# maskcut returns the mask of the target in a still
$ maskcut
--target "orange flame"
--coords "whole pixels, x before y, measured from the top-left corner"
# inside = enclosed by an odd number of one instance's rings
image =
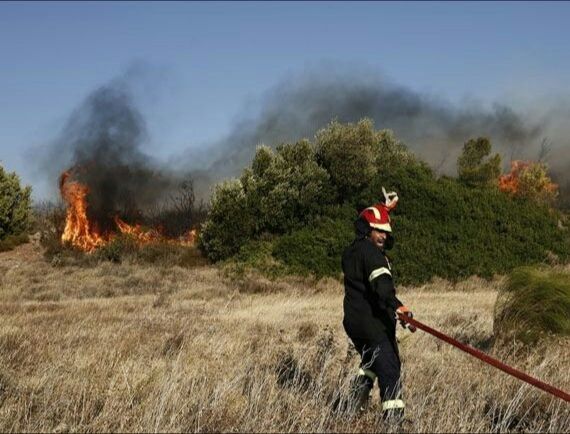
[[[115,216],[114,220],[120,233],[132,236],[138,243],[143,244],[160,241],[165,241],[165,239],[159,231],[155,230],[144,230],[140,224],[131,225],[125,222],[117,216]]]
[[[499,176],[499,189],[504,192],[515,194],[519,191],[519,176],[522,171],[530,166],[530,162],[518,160],[511,161],[511,169],[510,173],[503,175]]]
[[[60,192],[67,206],[65,227],[61,237],[62,243],[68,243],[77,248],[86,252],[90,252],[105,245],[115,237],[117,233],[101,234],[96,226],[89,221],[87,210],[89,205],[87,199],[89,191],[88,187],[79,182],[70,180],[71,172],[67,171],[60,176]],[[169,238],[163,235],[160,229],[145,229],[139,224],[132,225],[123,221],[118,215],[114,219],[119,234],[130,236],[140,245],[156,242],[166,242],[188,246],[192,246],[196,243],[197,230],[193,229],[178,239]]]
[[[65,227],[61,239],[63,243],[68,243],[84,251],[91,251],[98,247],[102,246],[106,240],[101,236],[96,228],[91,225],[87,216],[87,197],[89,190],[85,185],[75,181],[68,181],[71,175],[69,171],[65,171],[60,178],[60,188],[61,194],[67,205]]]
[[[521,176],[527,171],[541,165],[541,163],[532,161],[527,161],[515,160],[511,162],[511,169],[510,173],[500,176],[498,182],[498,186],[501,191],[515,195],[523,194],[522,190],[524,190],[524,180],[521,184]],[[550,182],[550,178],[544,176],[537,184],[535,188],[538,188],[538,192],[543,196],[555,193],[558,189],[558,185],[554,183]]]
[[[197,237],[198,234],[196,229],[191,229],[182,239],[182,244],[189,245],[193,245],[196,243]]]

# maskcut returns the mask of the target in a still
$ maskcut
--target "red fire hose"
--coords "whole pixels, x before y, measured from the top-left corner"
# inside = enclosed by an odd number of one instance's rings
[[[521,380],[553,395],[570,403],[570,394],[551,385],[545,383],[518,370],[507,365],[500,361],[489,356],[483,352],[460,342],[422,323],[403,314],[398,313],[398,318],[412,326],[422,330],[458,348],[463,351],[468,353],[482,361],[511,375]]]

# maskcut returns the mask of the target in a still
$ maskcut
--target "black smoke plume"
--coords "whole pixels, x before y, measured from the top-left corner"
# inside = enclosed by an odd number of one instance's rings
[[[491,139],[494,150],[502,154],[506,170],[511,159],[538,159],[541,141],[551,133],[550,119],[536,113],[530,114],[505,104],[496,104],[489,107],[473,102],[456,104],[395,84],[376,74],[354,71],[335,74],[328,70],[320,69],[288,78],[264,94],[256,107],[245,107],[244,112],[248,114],[238,121],[228,135],[207,148],[211,159],[209,169],[202,172],[200,189],[204,195],[213,182],[238,174],[245,165],[249,164],[257,146],[262,143],[271,146],[305,137],[312,138],[317,130],[324,127],[333,119],[343,122],[355,122],[364,117],[372,118],[377,128],[389,128],[411,149],[429,163],[441,174],[456,175],[456,160],[465,142],[472,137],[485,136]],[[567,149],[569,136],[557,133],[552,156]],[[570,163],[569,158],[564,158],[551,165],[555,173],[563,173]],[[558,109],[552,116],[560,118]]]
[[[97,224],[102,233],[114,229],[114,217],[118,215],[128,221],[141,221],[144,211],[156,208],[176,187],[180,181],[180,177],[162,167],[148,155],[141,151],[141,145],[148,138],[145,123],[134,103],[126,82],[121,78],[92,92],[81,105],[69,118],[52,152],[56,162],[64,162],[70,168],[71,180],[78,181],[88,187],[88,218]],[[61,163],[54,166],[62,170]]]

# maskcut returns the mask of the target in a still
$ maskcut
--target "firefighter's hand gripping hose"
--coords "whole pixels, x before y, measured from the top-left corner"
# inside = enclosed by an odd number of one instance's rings
[[[489,356],[483,352],[460,342],[412,318],[405,313],[397,312],[398,319],[403,322],[418,329],[422,330],[450,344],[488,364],[509,374],[521,380],[553,395],[570,403],[570,394],[551,385],[545,383],[523,372],[509,366],[500,361]]]
[[[404,315],[411,319],[413,318],[413,313],[404,305],[399,307],[396,311],[397,316],[398,315]],[[410,330],[413,334],[416,330],[416,328],[412,325],[400,319],[400,323],[403,328],[406,329]]]

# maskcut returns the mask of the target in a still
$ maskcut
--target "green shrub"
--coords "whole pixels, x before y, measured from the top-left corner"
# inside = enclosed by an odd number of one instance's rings
[[[213,261],[233,257],[242,268],[256,268],[272,275],[285,272],[337,276],[340,272],[340,259],[343,249],[352,238],[353,224],[360,210],[380,200],[382,186],[399,193],[401,200],[392,217],[396,242],[394,250],[389,253],[393,260],[398,283],[406,284],[424,283],[435,276],[455,280],[472,275],[490,277],[498,273],[505,273],[518,266],[542,263],[554,254],[563,262],[570,257],[569,233],[558,226],[560,215],[557,211],[531,201],[506,195],[497,189],[490,180],[495,176],[496,160],[482,161],[490,152],[490,143],[482,139],[467,142],[464,156],[462,181],[448,177],[438,178],[426,163],[416,157],[388,131],[375,131],[369,120],[355,124],[341,124],[334,122],[317,134],[315,148],[306,139],[291,145],[281,145],[275,152],[266,147],[259,147],[250,169],[246,168],[240,180],[219,185],[212,201],[212,212],[203,227],[200,246]]]
[[[340,263],[343,250],[351,241],[353,237],[352,225],[350,221],[325,218],[315,224],[292,232],[277,239],[273,252],[273,256],[288,266],[289,271],[300,275],[311,273],[317,277],[332,276],[338,275],[340,271]]]
[[[241,279],[245,277],[249,272],[254,271],[260,272],[271,279],[275,279],[284,276],[290,272],[286,265],[274,257],[273,253],[274,245],[274,240],[270,239],[255,239],[248,242],[243,245],[238,253],[231,258],[225,261],[224,266],[225,274],[229,277]]]
[[[219,184],[216,188],[212,198],[210,214],[201,229],[200,246],[211,260],[225,259],[237,253],[247,241],[265,232],[284,233],[304,225],[313,216],[319,213],[322,206],[333,202],[334,196],[327,171],[316,164],[314,149],[308,141],[304,140],[293,144],[285,144],[278,146],[275,153],[266,147],[259,147],[250,170],[246,169],[240,179]]]
[[[332,183],[337,187],[341,202],[348,199],[361,191],[363,187],[370,183],[377,172],[376,160],[379,154],[380,148],[379,137],[370,120],[366,119],[356,124],[342,124],[338,122],[333,122],[326,128],[319,131],[315,138],[318,158],[319,162],[330,175]]]
[[[526,344],[534,344],[542,338],[554,335],[565,336],[570,336],[570,272],[544,267],[523,267],[513,270],[509,275],[507,281],[498,298],[495,311],[494,329],[496,337],[500,339],[510,339],[515,338]]]
[[[306,139],[293,144],[283,144],[277,147],[275,154],[269,156],[267,150],[260,149],[265,165],[262,171],[245,171],[241,179],[247,198],[246,202],[250,208],[254,210],[257,226],[255,230],[256,234],[266,231],[273,233],[286,233],[305,224],[310,216],[317,214],[321,205],[332,203],[334,195],[327,171],[318,165],[315,159],[315,151],[312,145]],[[256,155],[253,167],[259,168],[258,159]]]
[[[393,215],[396,244],[392,253],[396,277],[400,283],[410,284],[426,282],[434,276],[455,280],[472,275],[487,277],[507,272],[516,266],[543,263],[547,258],[552,251],[563,260],[567,260],[570,254],[568,234],[558,228],[556,214],[545,207],[537,206],[527,201],[513,199],[492,188],[471,188],[448,178],[412,177],[404,175],[397,179],[391,178],[392,184],[402,198]]]
[[[266,233],[262,234],[258,239],[253,239],[244,244],[238,253],[224,263],[224,269],[227,275],[241,278],[251,271],[260,271],[264,275],[273,280],[288,274],[311,275],[319,278],[328,275],[334,276],[339,274],[340,256],[344,248],[352,239],[352,231],[354,210],[349,206],[327,206],[322,209],[322,216],[315,217],[307,226],[284,235],[273,235]],[[344,236],[338,236],[344,232]]]
[[[242,245],[246,243],[256,232],[255,208],[249,207],[247,198],[241,181],[235,180],[233,181],[226,181],[216,186],[211,202],[211,208],[207,221],[202,225],[198,240],[200,249],[205,252],[209,259],[216,261],[227,258],[237,253]]]
[[[18,176],[14,173],[7,173],[0,165],[0,241],[11,235],[18,235],[28,230],[30,222],[31,194],[31,187],[22,187]]]
[[[501,158],[499,154],[489,157],[491,150],[491,144],[488,138],[480,137],[479,138],[470,140],[465,143],[463,148],[462,153],[458,159],[458,170],[459,180],[468,185],[475,186],[489,186],[496,185],[499,176],[501,172]]]

